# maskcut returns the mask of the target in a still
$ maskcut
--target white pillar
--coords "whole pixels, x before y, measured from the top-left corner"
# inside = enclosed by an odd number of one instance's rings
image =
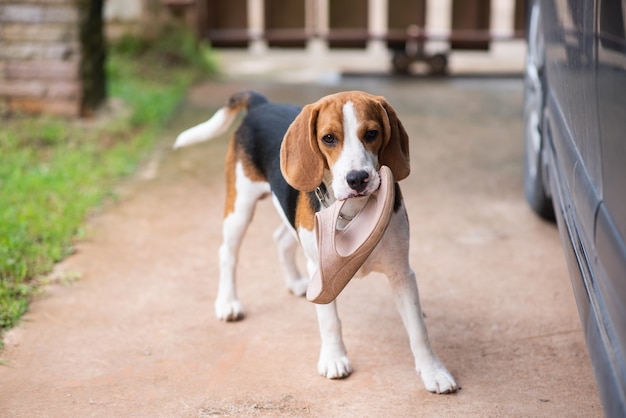
[[[264,21],[264,0],[247,0],[247,11],[248,31],[251,41],[249,49],[252,54],[260,54],[266,52],[267,48],[267,43],[263,38],[265,22]]]
[[[328,52],[328,43],[325,39],[329,32],[329,0],[306,0],[307,28],[310,22],[312,32],[316,34],[318,37],[310,39],[307,44],[308,51],[313,54],[324,54]]]
[[[426,20],[425,29],[427,36],[433,36],[440,39],[445,38],[447,39],[451,31],[452,23],[452,0],[427,0],[426,9]],[[438,52],[445,50],[449,50],[449,41],[428,41],[428,49]]]
[[[491,5],[491,11],[490,20],[491,24],[490,31],[491,34],[501,38],[504,37],[512,37],[514,33],[515,9],[515,0],[492,0]]]
[[[386,52],[386,43],[383,39],[388,31],[388,0],[368,0],[368,32],[374,39],[368,41],[367,47],[369,54],[378,54]]]

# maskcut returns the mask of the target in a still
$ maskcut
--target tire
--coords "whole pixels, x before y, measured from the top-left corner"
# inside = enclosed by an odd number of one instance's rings
[[[527,202],[538,215],[545,219],[554,220],[554,212],[553,203],[549,192],[548,171],[546,152],[546,145],[544,124],[546,100],[545,51],[543,30],[541,26],[541,13],[538,1],[532,1],[531,5],[527,30],[527,50],[524,87],[524,191]]]
[[[409,69],[411,64],[413,60],[407,54],[404,50],[397,49],[393,51],[392,60],[392,64],[393,70],[395,74],[404,75],[409,74]]]
[[[446,54],[442,53],[438,53],[433,55],[427,59],[427,63],[429,67],[429,74],[435,76],[442,76],[447,74],[448,70],[448,58]]]

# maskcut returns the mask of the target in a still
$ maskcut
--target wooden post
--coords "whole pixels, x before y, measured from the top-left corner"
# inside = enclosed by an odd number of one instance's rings
[[[79,0],[77,4],[79,8],[79,28],[81,51],[81,56],[79,72],[82,89],[81,114],[88,117],[97,107],[103,103],[107,96],[105,67],[106,55],[106,45],[103,26],[103,0]]]

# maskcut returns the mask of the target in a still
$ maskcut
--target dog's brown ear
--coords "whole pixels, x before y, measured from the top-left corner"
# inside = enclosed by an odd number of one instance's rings
[[[384,142],[380,152],[379,159],[380,164],[388,166],[392,172],[396,182],[408,177],[410,170],[409,139],[407,133],[392,106],[383,98],[379,97],[380,104],[383,109],[383,113],[382,117],[385,131]]]
[[[304,107],[301,112],[292,123],[285,134],[281,147],[280,156],[281,171],[288,184],[297,190],[307,192],[312,191],[321,184],[323,176],[324,160],[317,144],[316,131],[318,108],[315,103]]]

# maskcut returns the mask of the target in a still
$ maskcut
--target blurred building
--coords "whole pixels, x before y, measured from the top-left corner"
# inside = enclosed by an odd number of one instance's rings
[[[406,71],[410,63],[416,60],[427,62],[433,72],[445,72],[445,58],[439,53],[464,50],[488,51],[492,43],[523,38],[525,23],[525,0],[259,0],[106,0],[105,11],[110,35],[116,36],[125,28],[136,33],[143,28],[155,28],[154,22],[164,19],[164,13],[176,17],[215,48],[246,49],[255,54],[275,48],[305,49],[317,52],[340,49],[362,49],[370,51],[388,50],[393,52],[393,67],[398,71]]]
[[[495,43],[522,38],[525,24],[525,0],[174,0],[3,0],[0,4],[0,113],[16,111],[70,115],[88,115],[100,102],[105,94],[103,32],[111,39],[127,33],[142,36],[156,36],[165,23],[174,21],[187,27],[216,48],[238,49],[258,55],[273,49],[297,49],[323,56],[331,51],[347,49],[375,53],[390,59],[392,69],[398,72],[407,72],[413,62],[424,62],[431,73],[446,73],[449,54],[454,51],[489,51]]]

